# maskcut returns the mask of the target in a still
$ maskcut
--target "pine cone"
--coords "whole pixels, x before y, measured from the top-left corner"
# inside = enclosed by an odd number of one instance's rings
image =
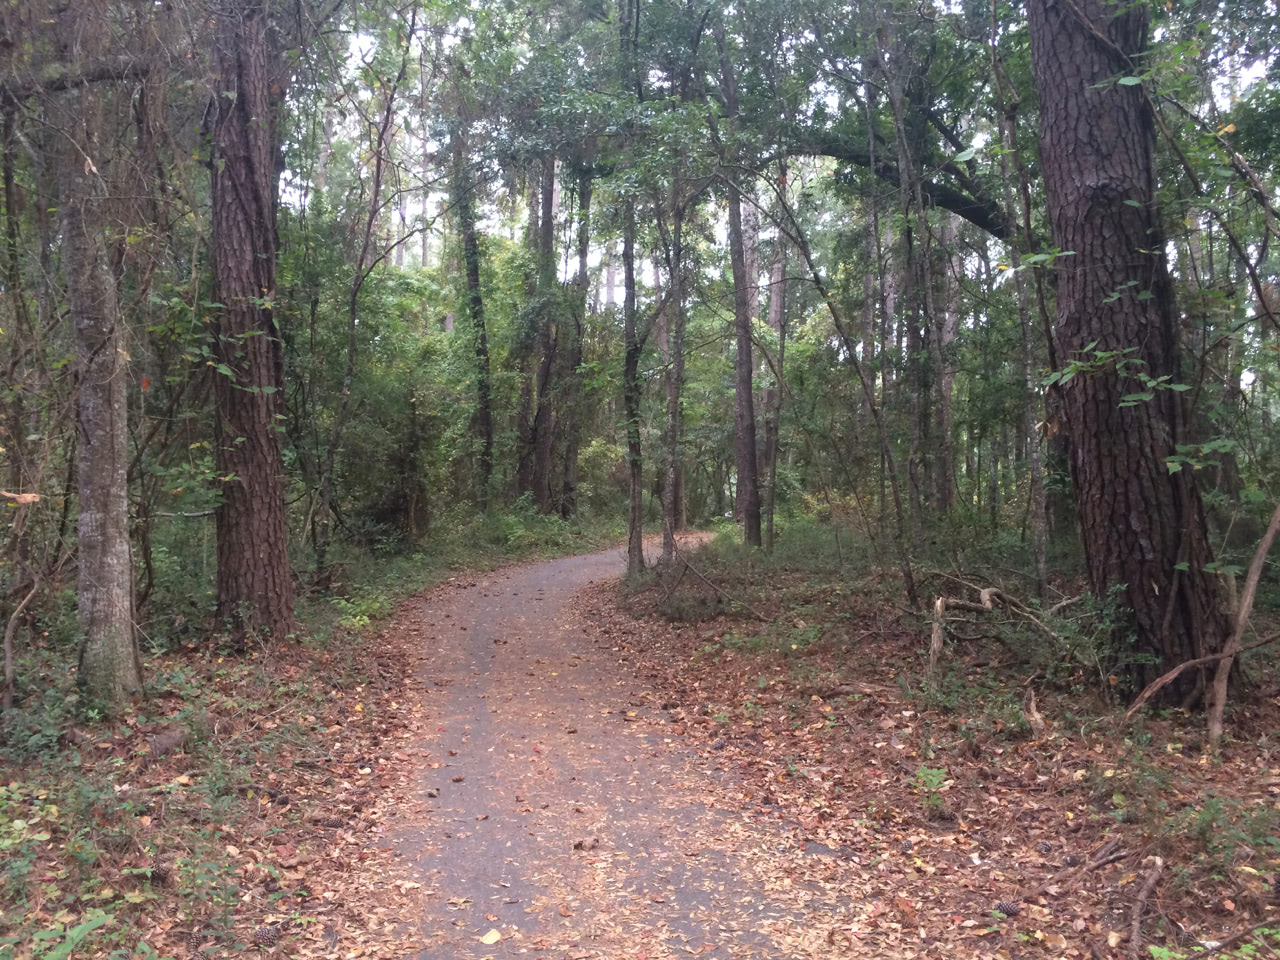
[[[319,818],[318,825],[328,828],[340,828],[346,825],[347,822],[345,818],[333,816]]]
[[[1022,907],[1020,902],[1010,901],[1000,901],[995,904],[994,910],[1002,914],[1007,917],[1013,917],[1019,915],[1022,911]]]
[[[1041,840],[1036,845],[1036,850],[1042,854],[1048,854],[1052,852],[1053,846],[1047,841]]]
[[[186,943],[190,952],[195,953],[199,951],[205,940],[205,936],[200,930],[194,930],[188,936]]]
[[[264,925],[256,929],[254,933],[254,942],[258,947],[270,948],[276,946],[279,942],[280,937],[279,931],[275,926],[269,925]]]

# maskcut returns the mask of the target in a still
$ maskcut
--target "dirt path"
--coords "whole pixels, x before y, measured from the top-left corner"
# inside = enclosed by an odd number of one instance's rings
[[[418,824],[402,829],[396,843],[425,883],[422,960],[520,956],[554,958],[780,958],[897,955],[886,943],[853,943],[845,935],[868,868],[852,851],[807,850],[775,816],[741,794],[714,743],[700,752],[687,743],[682,728],[648,695],[623,656],[574,615],[571,600],[580,587],[619,576],[623,561],[617,550],[520,567],[476,578],[415,602],[401,622],[421,633],[426,652],[424,712],[429,719],[421,779],[426,811]]]

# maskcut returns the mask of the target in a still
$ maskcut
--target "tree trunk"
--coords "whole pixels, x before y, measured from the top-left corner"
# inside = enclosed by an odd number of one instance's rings
[[[556,280],[555,232],[557,191],[556,164],[554,153],[543,158],[541,192],[541,211],[538,249],[537,310],[539,362],[535,387],[536,406],[531,429],[529,444],[532,455],[531,489],[535,503],[541,512],[549,512],[552,507],[551,477],[553,446],[553,408],[552,395],[557,344],[555,315],[559,306],[558,287]]]
[[[283,377],[282,344],[273,314],[277,253],[276,214],[278,182],[277,170],[276,115],[285,82],[269,44],[266,6],[259,0],[230,0],[218,9],[214,43],[217,68],[211,105],[213,266],[215,300],[220,303],[214,333],[217,372],[213,374],[216,421],[216,454],[224,498],[217,509],[217,614],[242,645],[253,634],[280,640],[294,633],[293,588],[289,563],[283,484],[280,434],[276,422]]]
[[[768,311],[768,324],[777,332],[778,344],[774,386],[768,391],[766,404],[765,449],[764,546],[767,551],[773,551],[777,493],[777,464],[779,452],[780,420],[787,326],[786,321],[786,282],[787,242],[784,232],[779,230],[776,238],[770,272]]]
[[[63,260],[76,354],[76,375],[78,615],[83,638],[77,679],[91,701],[113,713],[142,689],[142,673],[134,625],[133,573],[129,537],[127,466],[126,349],[116,287],[108,267],[104,210],[108,192],[96,164],[107,167],[101,144],[101,108],[98,94],[90,84],[52,99],[49,110],[59,128],[57,170]]]
[[[645,566],[643,550],[643,478],[640,424],[641,387],[639,369],[642,346],[637,330],[635,256],[635,218],[634,201],[629,199],[624,203],[623,242],[623,264],[624,302],[623,306],[624,350],[623,396],[626,431],[629,491],[628,526],[628,576],[633,577],[643,572]]]
[[[1177,316],[1159,214],[1153,163],[1154,125],[1150,104],[1141,85],[1117,85],[1115,77],[1134,73],[1131,58],[1141,58],[1148,41],[1148,7],[1139,3],[1115,8],[1104,0],[1030,0],[1029,11],[1034,72],[1041,105],[1041,155],[1050,217],[1057,247],[1072,253],[1059,272],[1057,342],[1064,360],[1086,365],[1062,390],[1078,513],[1092,591],[1101,599],[1118,587],[1129,609],[1137,653],[1151,660],[1132,667],[1140,683],[1186,660],[1218,652],[1229,632],[1216,575],[1205,568],[1212,560],[1201,501],[1190,470],[1170,471],[1166,461],[1184,435],[1185,406],[1178,391],[1155,389],[1150,400],[1129,403],[1124,397],[1144,390],[1140,377],[1180,379]],[[1185,677],[1176,692],[1188,700],[1203,691],[1204,674]]]
[[[727,174],[728,234],[734,294],[734,323],[736,339],[735,375],[735,446],[737,477],[736,513],[743,524],[744,542],[749,546],[762,546],[760,490],[759,486],[753,378],[753,328],[758,302],[757,284],[758,270],[755,232],[756,218],[753,206],[749,218],[743,214],[736,144],[731,144],[726,152]],[[716,33],[721,63],[722,92],[731,127],[731,136],[736,136],[739,110],[737,83],[723,28]]]
[[[757,454],[753,378],[754,365],[752,336],[754,316],[751,312],[748,286],[755,283],[746,270],[740,197],[735,186],[730,186],[728,199],[730,256],[734,286],[734,308],[736,343],[735,376],[735,443],[737,478],[737,501],[743,524],[745,543],[750,546],[762,546],[761,507],[757,465]]]
[[[581,375],[578,368],[582,365],[589,291],[590,210],[593,187],[593,177],[589,166],[584,166],[578,176],[578,199],[579,203],[577,257],[578,263],[576,300],[572,318],[574,326],[566,360],[565,374],[566,378],[564,403],[566,415],[563,419],[565,436],[564,471],[560,507],[561,517],[567,520],[577,512],[578,462],[582,420],[584,412],[581,408]]]
[[[955,452],[952,417],[952,405],[955,375],[951,355],[958,331],[961,290],[958,278],[963,268],[963,258],[953,255],[952,248],[956,238],[955,225],[951,214],[943,212],[939,238],[938,260],[941,268],[937,278],[942,301],[941,307],[933,315],[933,343],[934,380],[937,385],[939,438],[936,476],[937,506],[940,511],[947,512],[954,508],[956,499]]]
[[[679,468],[682,455],[681,416],[681,397],[684,374],[684,338],[686,318],[683,235],[684,207],[682,178],[677,176],[672,187],[670,250],[670,300],[666,314],[670,321],[668,335],[671,362],[666,384],[666,421],[664,435],[665,475],[662,492],[663,532],[662,566],[671,570],[675,559],[675,533],[680,522],[679,495]]]
[[[518,371],[521,390],[515,427],[517,439],[516,495],[532,494],[533,489],[535,392],[534,380],[530,373],[530,368],[539,336],[538,326],[539,316],[525,311],[523,317],[525,321],[516,332],[511,353]],[[527,219],[525,244],[529,251],[529,263],[535,264],[539,261],[541,209],[539,182],[529,177],[527,197]],[[523,278],[525,301],[530,304],[536,299],[538,290],[538,270],[527,266]]]
[[[477,475],[477,501],[483,510],[488,507],[493,465],[494,434],[491,391],[491,369],[483,297],[480,278],[480,255],[476,225],[475,186],[468,160],[465,128],[461,121],[452,139],[452,182],[454,211],[462,241],[467,290],[466,308],[473,345],[475,364],[477,405],[475,424],[481,444]]]

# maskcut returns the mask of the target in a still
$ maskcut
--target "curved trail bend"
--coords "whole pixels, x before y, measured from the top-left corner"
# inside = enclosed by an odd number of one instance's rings
[[[573,613],[572,598],[582,586],[619,577],[624,560],[618,549],[496,571],[413,602],[399,621],[422,636],[427,738],[419,782],[424,801],[424,823],[401,827],[396,842],[424,885],[423,960],[478,960],[489,957],[598,958],[782,958],[886,955],[884,947],[849,940],[850,915],[867,870],[851,852],[805,851],[788,829],[743,796],[713,748],[698,751],[644,687],[622,655]]]

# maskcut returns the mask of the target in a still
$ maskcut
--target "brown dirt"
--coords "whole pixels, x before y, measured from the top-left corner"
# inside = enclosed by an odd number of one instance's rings
[[[686,728],[637,679],[628,655],[574,612],[571,601],[580,587],[617,578],[623,562],[618,550],[526,566],[456,582],[413,603],[401,614],[400,627],[421,631],[425,752],[421,774],[422,810],[405,816],[394,840],[423,884],[422,960],[518,956],[592,958],[895,956],[883,943],[857,948],[840,932],[859,900],[866,860],[843,846],[817,857],[795,831],[744,793],[719,744],[686,740]]]
[[[408,604],[384,635],[386,642],[415,651],[421,691],[412,701],[415,762],[392,765],[413,785],[383,833],[401,860],[387,872],[422,884],[417,907],[372,905],[406,920],[400,931],[419,960],[737,958],[1118,958],[1130,955],[1130,913],[1158,852],[1169,862],[1145,923],[1147,944],[1211,942],[1276,911],[1268,879],[1280,865],[1270,849],[1241,846],[1225,876],[1216,875],[1182,834],[1159,833],[1157,820],[1124,816],[1139,809],[1197,818],[1202,798],[1215,791],[1231,797],[1217,830],[1275,803],[1275,763],[1264,730],[1275,728],[1275,710],[1264,710],[1216,764],[1196,752],[1176,720],[1147,721],[1150,746],[1138,748],[1122,728],[1079,731],[1062,722],[1072,704],[1042,699],[1051,730],[1042,741],[1011,733],[1001,715],[966,717],[920,704],[896,678],[919,679],[921,637],[874,594],[809,596],[812,587],[780,577],[749,599],[770,624],[700,597],[720,613],[699,623],[672,624],[657,614],[671,593],[661,586],[634,597],[619,593],[620,550],[457,579]],[[819,637],[787,608],[802,594],[810,606],[830,608]],[[977,684],[986,668],[980,660],[956,668]],[[774,645],[754,650],[749,637],[763,631]]]

